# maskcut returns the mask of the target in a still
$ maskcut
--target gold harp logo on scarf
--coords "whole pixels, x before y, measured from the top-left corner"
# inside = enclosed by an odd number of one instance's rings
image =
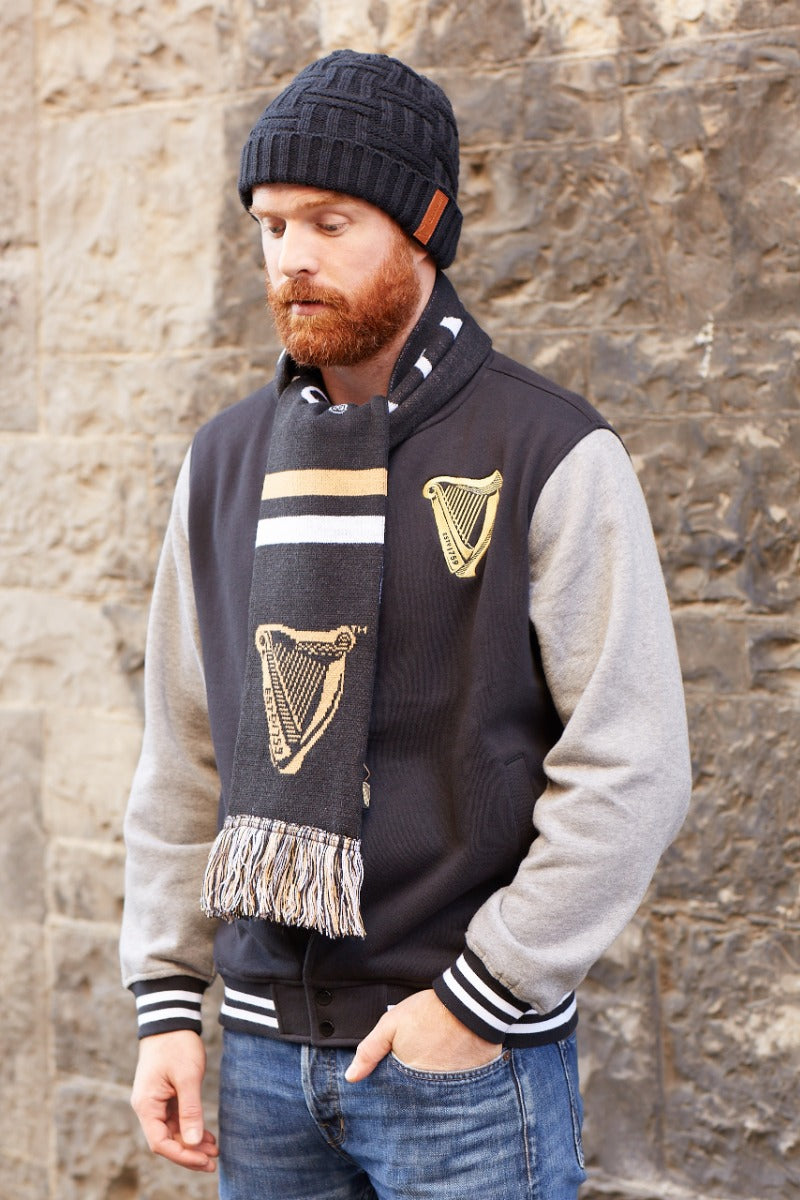
[[[346,657],[356,643],[358,634],[367,632],[363,627],[340,626],[330,631],[299,631],[280,624],[263,624],[256,629],[255,642],[261,658],[264,702],[268,727],[270,756],[273,766],[282,774],[297,774],[309,751],[324,734],[336,713],[343,695]]]
[[[490,544],[503,480],[500,472],[496,470],[489,476],[479,479],[444,476],[433,477],[422,488],[422,495],[430,500],[444,558],[450,573],[461,578],[473,577]]]

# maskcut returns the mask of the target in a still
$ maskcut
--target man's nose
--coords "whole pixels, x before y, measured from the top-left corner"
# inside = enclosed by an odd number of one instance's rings
[[[280,243],[280,251],[278,259],[278,269],[287,278],[294,278],[303,274],[315,274],[319,266],[314,247],[314,240],[311,231],[302,226],[288,222],[284,229]]]

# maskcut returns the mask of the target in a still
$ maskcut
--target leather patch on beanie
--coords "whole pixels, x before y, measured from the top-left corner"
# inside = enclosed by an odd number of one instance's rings
[[[449,201],[447,196],[441,189],[437,189],[427,208],[425,215],[412,236],[423,245],[427,245],[434,233]]]

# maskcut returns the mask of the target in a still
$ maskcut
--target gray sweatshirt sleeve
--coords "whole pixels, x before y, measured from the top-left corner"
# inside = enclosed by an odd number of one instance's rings
[[[497,1042],[525,1007],[547,1014],[568,996],[631,918],[643,898],[659,858],[681,826],[688,803],[691,776],[683,689],[667,598],[645,502],[629,458],[615,435],[602,429],[587,436],[561,461],[542,491],[530,528],[530,616],[538,638],[548,685],[565,728],[545,760],[546,789],[536,802],[533,820],[538,834],[512,882],[489,898],[470,922],[462,965],[477,986],[472,999],[453,979],[458,963],[435,984],[441,999],[472,1028]],[[486,1014],[498,1013],[493,1030],[487,1029]]]
[[[197,1027],[202,991],[213,976],[213,943],[216,924],[201,913],[199,901],[203,872],[216,829],[219,784],[209,726],[200,639],[194,601],[188,543],[189,454],[179,475],[156,578],[148,628],[145,667],[146,720],[142,750],[125,817],[126,865],[125,907],[120,948],[123,980],[137,995],[141,1032],[162,1032],[164,1028]]]

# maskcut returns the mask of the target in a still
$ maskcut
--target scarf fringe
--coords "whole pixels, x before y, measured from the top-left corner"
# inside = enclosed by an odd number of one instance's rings
[[[366,935],[360,911],[360,896],[363,874],[360,840],[314,828],[246,814],[228,816],[211,850],[205,874],[201,905],[206,915],[229,921],[239,918],[258,918],[313,929],[332,938]]]

